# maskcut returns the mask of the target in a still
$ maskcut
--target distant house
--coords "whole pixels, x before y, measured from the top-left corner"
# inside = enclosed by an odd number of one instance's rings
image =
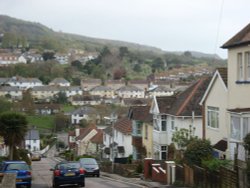
[[[29,129],[25,136],[25,149],[26,149],[32,152],[36,151],[40,151],[40,138],[38,130],[34,129],[31,129],[30,131]]]
[[[69,62],[69,56],[67,54],[63,54],[57,53],[55,55],[55,60],[59,62],[59,63],[63,65],[64,64],[68,64]]]
[[[0,86],[6,85],[8,80],[10,79],[8,78],[0,78]]]
[[[49,115],[56,114],[60,112],[60,105],[58,104],[53,104],[47,103],[49,104],[44,103],[46,104],[35,104],[35,108],[36,114],[43,115]]]
[[[60,88],[55,86],[37,86],[32,88],[31,93],[34,99],[39,100],[47,100],[49,101],[55,97],[55,95],[56,95],[60,92]]]
[[[62,78],[56,78],[50,82],[49,85],[56,86],[70,86],[70,81],[69,83],[66,79]]]
[[[105,86],[97,86],[95,87],[90,90],[90,94],[93,95],[97,95],[101,97],[105,97],[110,98],[114,97],[114,91],[111,87]]]
[[[153,98],[155,96],[170,96],[174,94],[174,90],[166,87],[167,86],[160,86],[156,85],[155,87],[152,87],[147,90],[147,95],[148,97]]]
[[[6,97],[10,97],[11,100],[21,100],[23,96],[23,94],[22,90],[18,87],[4,86],[0,86],[0,96]]]
[[[23,89],[27,89],[39,86],[43,86],[43,84],[39,79],[35,78],[24,78],[20,76],[16,76],[11,78],[5,83],[11,86],[15,86],[20,88]]]
[[[86,106],[82,106],[84,107],[81,107],[77,109],[71,113],[71,123],[74,124],[79,124],[81,120],[86,119],[84,120],[96,122],[100,117],[99,116],[97,113],[96,109],[92,107]]]
[[[5,66],[13,64],[24,63],[26,64],[27,62],[24,56],[20,54],[8,53],[0,53],[0,66],[3,65],[1,66]]]
[[[71,104],[75,106],[91,105],[96,105],[101,104],[102,101],[100,96],[92,95],[76,95],[77,96],[73,96],[71,99]]]
[[[129,85],[131,86],[124,86],[116,90],[116,93],[118,97],[125,98],[144,98],[145,94],[144,90],[139,88],[135,86]]]
[[[84,79],[82,80],[81,81],[81,87],[83,91],[88,91],[97,86],[101,85],[102,82],[101,79]]]

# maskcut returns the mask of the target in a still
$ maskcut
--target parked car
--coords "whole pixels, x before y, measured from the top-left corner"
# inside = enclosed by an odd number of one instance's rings
[[[89,175],[95,176],[99,177],[100,176],[100,172],[98,163],[97,163],[96,159],[92,158],[80,158],[79,161],[81,165],[84,169],[87,172],[84,174]]]
[[[84,187],[85,185],[85,172],[83,168],[81,168],[81,166],[79,162],[75,161],[64,161],[66,162],[61,162],[57,164],[56,164],[55,168],[49,170],[53,171],[52,182],[53,188],[57,188],[62,185],[78,185]]]
[[[22,185],[26,186],[27,188],[31,188],[32,182],[31,169],[29,165],[24,161],[2,161],[0,164],[0,176],[2,176],[6,173],[16,173],[16,184],[17,186]]]
[[[40,161],[41,159],[41,154],[39,153],[32,153],[31,156],[31,160],[34,161]]]

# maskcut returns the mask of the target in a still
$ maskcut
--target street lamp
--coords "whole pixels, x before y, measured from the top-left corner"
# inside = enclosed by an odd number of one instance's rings
[[[115,158],[114,153],[114,123],[116,122],[117,118],[117,116],[113,113],[112,112],[110,117],[104,117],[104,119],[106,119],[110,121],[112,125],[112,130],[111,137],[112,135],[112,140],[111,147],[112,145],[111,149],[111,153],[112,167],[112,174],[114,171],[114,156]]]

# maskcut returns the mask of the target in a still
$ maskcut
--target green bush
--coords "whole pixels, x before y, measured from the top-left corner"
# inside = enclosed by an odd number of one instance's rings
[[[230,161],[228,160],[222,160],[215,158],[213,158],[209,160],[203,160],[202,162],[202,166],[212,172],[214,171],[218,171],[220,167],[224,166],[225,167],[229,165],[230,163]]]

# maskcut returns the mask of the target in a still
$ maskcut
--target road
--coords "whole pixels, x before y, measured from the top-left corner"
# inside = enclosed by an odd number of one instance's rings
[[[33,161],[32,164],[32,173],[33,179],[32,188],[51,188],[52,186],[52,172],[48,170],[53,167],[57,163],[56,158],[50,157],[46,158],[44,158],[43,157],[41,161]],[[131,188],[142,187],[122,182],[114,181],[114,180],[104,177],[101,176],[100,178],[94,177],[86,177],[85,182],[85,187],[88,188]]]

